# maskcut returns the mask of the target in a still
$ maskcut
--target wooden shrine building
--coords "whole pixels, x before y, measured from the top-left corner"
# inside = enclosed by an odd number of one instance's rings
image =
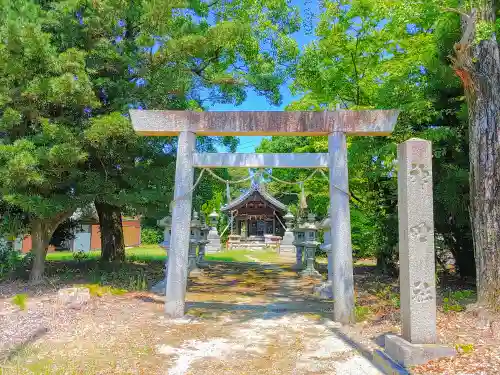
[[[231,232],[228,243],[228,248],[247,248],[278,247],[285,231],[283,218],[287,211],[287,206],[279,201],[267,192],[264,184],[254,182],[249,190],[233,201],[222,207],[221,211],[227,215],[232,222]]]

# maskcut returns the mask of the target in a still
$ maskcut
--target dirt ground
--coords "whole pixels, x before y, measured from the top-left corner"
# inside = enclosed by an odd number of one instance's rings
[[[0,374],[232,374],[380,374],[371,361],[371,354],[383,341],[383,333],[399,333],[397,304],[392,300],[397,289],[395,280],[374,277],[371,267],[358,267],[355,274],[358,323],[350,327],[342,327],[331,320],[333,305],[331,301],[321,301],[312,295],[312,288],[319,281],[300,278],[285,265],[272,265],[213,263],[205,268],[202,276],[190,279],[187,296],[187,317],[177,320],[165,319],[163,312],[163,298],[147,293],[95,296],[80,309],[65,308],[57,303],[57,290],[64,285],[56,282],[34,290],[19,282],[0,284]],[[464,344],[473,345],[469,353],[460,353],[456,357],[432,362],[413,371],[419,374],[500,374],[500,345],[489,328],[480,328],[468,312],[440,314],[438,324],[440,340],[451,345]],[[10,301],[16,293],[29,293],[27,309],[23,311]]]

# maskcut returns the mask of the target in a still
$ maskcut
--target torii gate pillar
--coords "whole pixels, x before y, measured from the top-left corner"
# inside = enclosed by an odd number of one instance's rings
[[[399,112],[395,110],[300,112],[200,112],[178,111],[148,111],[130,110],[133,126],[137,133],[148,136],[179,136],[176,166],[175,204],[173,209],[171,247],[168,260],[168,269],[165,311],[170,317],[177,318],[184,315],[187,278],[189,237],[189,225],[191,218],[193,179],[193,167],[212,168],[236,167],[303,168],[330,168],[331,229],[333,260],[333,269],[334,319],[342,323],[354,323],[354,293],[348,185],[346,135],[374,136],[389,135],[395,126]],[[242,135],[291,135],[314,136],[328,135],[329,154],[194,154],[195,134],[203,136]]]
[[[332,268],[333,278],[334,320],[343,323],[347,323],[354,322],[354,289],[350,218],[347,155],[347,150],[346,137],[345,133],[337,132],[328,137],[330,189],[331,237],[331,248],[333,263]]]
[[[172,229],[168,258],[165,313],[172,318],[178,318],[184,316],[185,310],[185,299],[188,271],[188,255],[190,236],[190,232],[194,170],[193,163],[193,154],[195,149],[196,135],[192,132],[184,131],[179,134],[178,141],[175,178],[174,195],[174,203],[172,215]]]

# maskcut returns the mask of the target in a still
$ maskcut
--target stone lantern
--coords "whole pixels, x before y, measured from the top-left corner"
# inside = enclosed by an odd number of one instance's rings
[[[316,249],[319,244],[317,240],[317,233],[318,229],[315,223],[315,217],[313,213],[309,213],[306,224],[305,222],[301,229],[304,233],[305,238],[303,244],[305,251],[305,258],[306,267],[301,273],[302,276],[312,277],[317,278],[321,278],[320,274],[314,267],[315,255]]]
[[[331,243],[331,217],[330,212],[327,217],[322,221],[319,227],[324,230],[324,239],[323,244],[320,245],[320,249],[327,253],[328,261],[328,279],[320,285],[314,288],[314,293],[318,295],[320,298],[329,299],[333,299],[333,255]]]
[[[164,228],[164,240],[159,245],[166,250],[166,255],[168,255],[168,251],[170,247],[171,229],[172,225],[172,220],[170,216],[167,216],[162,219],[157,221],[157,225]],[[168,268],[168,258],[164,268],[164,279],[152,286],[151,291],[154,293],[161,295],[165,295],[166,289],[167,278]]]
[[[164,228],[164,238],[163,242],[160,243],[160,246],[165,249],[168,250],[170,243],[171,232],[172,222],[171,216],[167,216],[162,219],[157,221],[157,225]]]
[[[294,241],[293,223],[294,217],[292,213],[288,212],[283,218],[285,221],[285,225],[286,229],[282,240],[280,246],[280,252],[288,252],[292,253],[296,252],[296,249],[293,243]]]
[[[207,237],[208,242],[206,246],[206,251],[210,253],[211,252],[218,252],[221,250],[221,246],[220,237],[217,231],[217,226],[219,218],[219,214],[215,210],[208,216],[209,220],[210,228]]]
[[[293,230],[294,240],[292,244],[296,247],[296,264],[290,268],[294,270],[302,270],[303,266],[303,254],[305,238],[305,234],[303,226],[302,219],[298,216],[296,225]]]
[[[200,220],[197,212],[194,212],[190,227],[190,236],[188,256],[188,276],[195,276],[200,274],[201,270],[197,266],[197,258],[196,251],[199,244],[202,239],[202,228],[203,226]]]
[[[203,222],[202,223],[202,227],[200,228],[200,232],[201,236],[198,247],[198,252],[197,261],[198,265],[205,261],[204,257],[206,252],[206,247],[209,242],[208,238],[209,232],[211,228],[210,226]]]

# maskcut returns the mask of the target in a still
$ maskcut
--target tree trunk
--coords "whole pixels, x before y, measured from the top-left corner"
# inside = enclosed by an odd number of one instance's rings
[[[40,284],[43,280],[45,261],[50,239],[60,223],[67,217],[67,214],[62,214],[63,218],[44,219],[40,218],[32,219],[31,224],[32,252],[34,256],[33,262],[30,274],[30,283],[35,285]]]
[[[476,273],[478,293],[478,303],[484,305],[496,308],[500,307],[500,199],[500,124],[500,56],[498,44],[494,34],[487,39],[475,42],[475,28],[478,21],[486,21],[494,26],[495,16],[493,0],[485,1],[482,9],[472,11],[470,18],[465,20],[462,41],[455,46],[456,58],[454,65],[456,71],[464,83],[469,115],[470,169],[470,213],[476,263]]]
[[[101,238],[101,260],[106,261],[125,261],[125,248],[123,230],[122,226],[121,211],[119,207],[102,202],[95,201],[95,204],[99,218]]]

